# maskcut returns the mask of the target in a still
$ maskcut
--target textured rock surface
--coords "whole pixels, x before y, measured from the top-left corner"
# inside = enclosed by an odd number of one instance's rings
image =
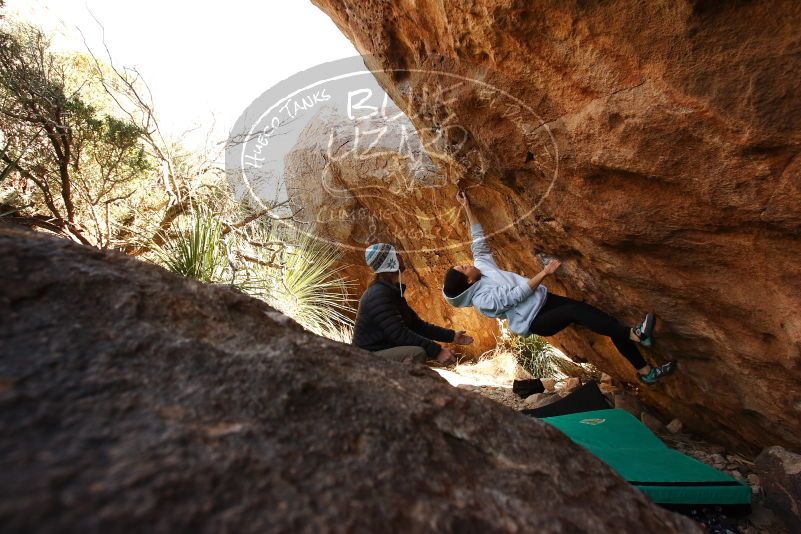
[[[551,289],[594,303],[626,321],[634,322],[643,309],[653,308],[661,318],[651,360],[676,359],[680,365],[675,379],[643,393],[647,402],[695,429],[735,443],[801,445],[801,264],[801,156],[801,76],[801,4],[792,0],[743,2],[548,2],[521,0],[461,0],[402,2],[387,0],[314,0],[356,45],[394,100],[428,139],[446,119],[469,138],[455,149],[447,131],[433,145],[448,163],[448,177],[465,179],[489,231],[500,231],[493,239],[500,264],[533,274],[542,266],[537,251],[560,257],[565,263]],[[587,357],[612,375],[633,380],[632,372],[607,341],[571,329],[555,339],[566,352]],[[506,113],[476,84],[467,83],[443,96],[430,88],[450,78],[424,71],[444,71],[484,82],[516,98],[530,114]],[[420,209],[432,214],[449,206],[453,185]],[[440,272],[422,281],[433,286],[448,264],[430,253],[421,263],[440,266]],[[464,228],[451,242],[464,238]]]
[[[106,254],[60,240],[0,229],[0,521],[5,531],[76,532],[206,531],[215,532],[374,532],[378,531],[509,532],[637,531],[684,532],[698,530],[691,521],[658,508],[557,431],[477,395],[452,388],[426,368],[396,365],[352,348],[302,332],[294,323],[261,303],[224,287],[205,286],[120,255]]]
[[[801,455],[790,452],[780,447],[771,447],[764,450],[756,459],[756,467],[758,474],[758,479],[765,493],[765,504],[776,512],[784,520],[791,531],[797,532],[801,531]]]
[[[441,297],[442,266],[469,260],[461,246],[451,249],[442,247],[458,230],[459,213],[448,205],[448,178],[426,153],[411,121],[390,103],[386,111],[368,121],[352,121],[326,109],[318,113],[303,130],[295,146],[285,157],[285,179],[298,220],[314,225],[314,234],[339,246],[347,276],[356,282],[355,295],[360,295],[372,281],[374,275],[364,263],[364,248],[375,242],[393,243],[403,255],[407,269],[402,275],[407,286],[405,296],[415,310],[427,321],[458,330],[468,330],[475,340],[472,346],[453,346],[457,351],[476,356],[496,345],[497,323],[469,310],[454,310]],[[382,133],[378,135],[364,135],[364,131]]]

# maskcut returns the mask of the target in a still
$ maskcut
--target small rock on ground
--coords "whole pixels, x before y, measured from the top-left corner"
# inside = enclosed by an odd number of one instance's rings
[[[682,424],[680,420],[678,419],[673,419],[666,427],[666,428],[671,434],[675,434],[681,431],[682,429]]]

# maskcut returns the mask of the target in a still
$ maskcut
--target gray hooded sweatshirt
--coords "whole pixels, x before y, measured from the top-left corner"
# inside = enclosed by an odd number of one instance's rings
[[[449,297],[443,293],[445,300],[454,307],[474,306],[480,313],[490,318],[507,319],[509,328],[513,333],[524,336],[529,335],[529,326],[545,301],[548,289],[541,283],[534,291],[529,287],[527,278],[511,272],[502,270],[497,266],[485,238],[483,227],[479,224],[471,224],[472,243],[471,248],[474,258],[474,264],[482,273],[481,278],[462,293],[454,297]]]

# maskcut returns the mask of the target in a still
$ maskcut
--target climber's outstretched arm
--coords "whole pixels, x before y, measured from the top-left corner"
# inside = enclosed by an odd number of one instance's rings
[[[528,286],[532,289],[530,290],[535,290],[547,276],[552,275],[560,267],[561,263],[559,260],[552,260],[544,267],[542,271],[533,277],[528,280]]]
[[[469,200],[464,192],[457,193],[457,200],[465,210],[470,226],[472,240],[471,249],[477,268],[486,268],[488,265],[481,265],[485,260],[491,267],[497,267],[493,257],[482,226],[473,212],[471,208]]]
[[[457,200],[465,210],[468,221],[471,226],[475,224],[480,224],[477,218],[473,212],[471,208],[470,202],[466,195],[464,191],[460,191],[457,195]]]

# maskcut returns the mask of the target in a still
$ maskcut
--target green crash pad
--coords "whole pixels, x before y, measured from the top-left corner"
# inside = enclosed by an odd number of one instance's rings
[[[751,489],[727,474],[668,447],[636,418],[624,410],[606,409],[546,418],[541,419],[562,431],[576,443],[584,447],[607,464],[624,478],[643,492],[656,503],[678,505],[748,505],[751,501]]]

